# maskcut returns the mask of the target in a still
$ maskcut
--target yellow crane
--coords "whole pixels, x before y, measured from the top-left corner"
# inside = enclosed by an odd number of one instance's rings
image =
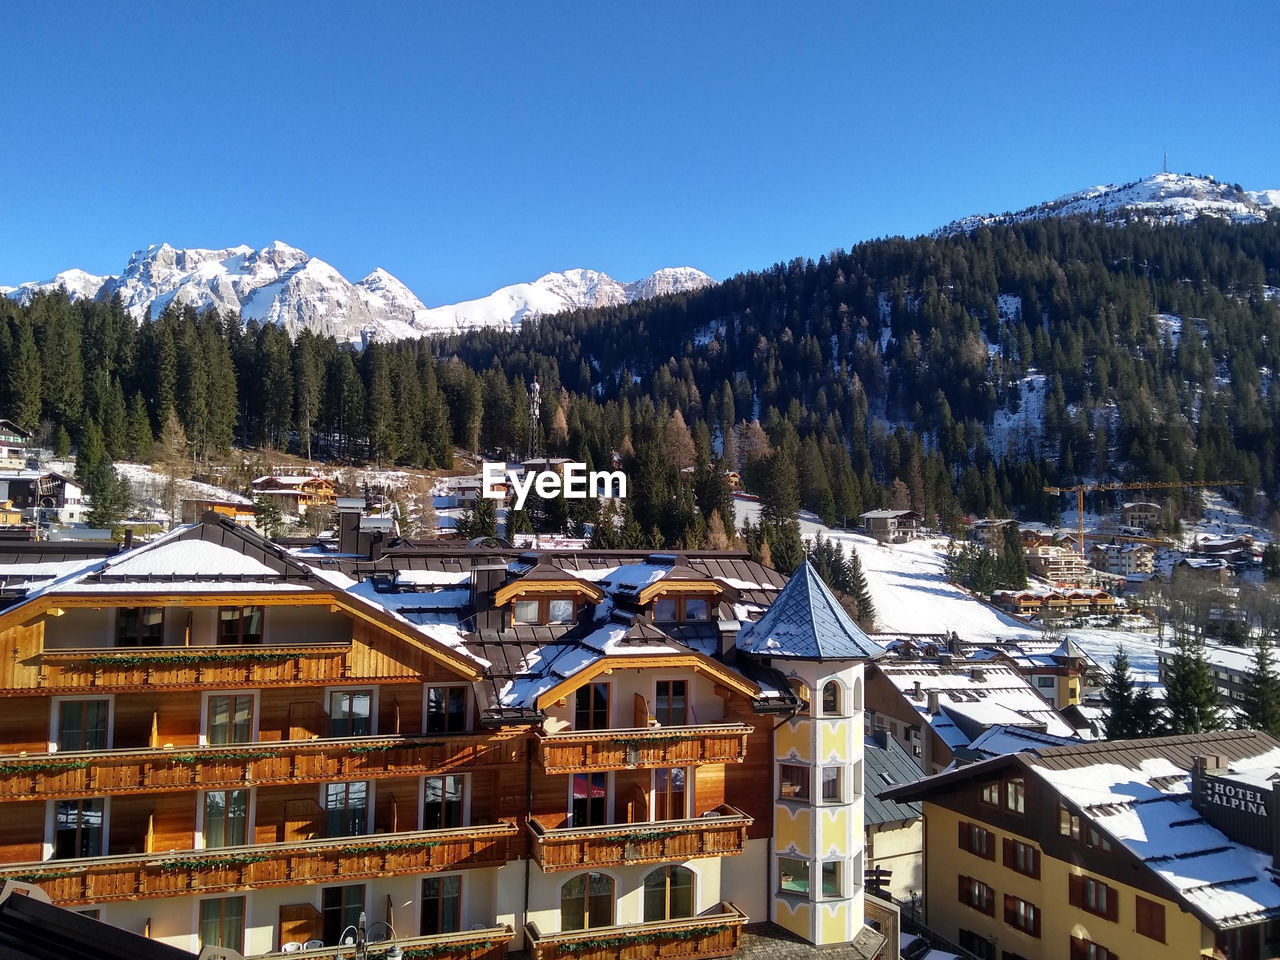
[[[1085,549],[1085,540],[1083,514],[1083,499],[1086,492],[1122,490],[1232,486],[1243,485],[1243,481],[1235,480],[1219,480],[1213,481],[1163,482],[1109,482],[1068,486],[1046,486],[1042,489],[1047,493],[1058,495],[1074,492],[1077,496],[1078,548],[1083,558]]]

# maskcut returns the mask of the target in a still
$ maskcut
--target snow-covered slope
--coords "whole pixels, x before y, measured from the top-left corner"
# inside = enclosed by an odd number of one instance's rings
[[[305,328],[344,340],[390,340],[456,332],[481,327],[515,328],[525,319],[580,308],[611,305],[714,285],[712,278],[690,267],[666,268],[633,283],[621,284],[601,272],[579,269],[547,274],[535,281],[505,287],[484,298],[430,309],[399,279],[380,267],[354,285],[330,264],[277,240],[259,251],[245,245],[221,249],[178,249],[163,243],[135,253],[120,276],[97,277],[80,270],[68,270],[49,281],[0,288],[0,293],[27,303],[36,290],[66,289],[72,299],[107,299],[116,294],[133,317],[156,316],[172,303],[241,313],[244,318],[279,324],[292,335]]]
[[[1237,185],[1222,183],[1212,177],[1159,173],[1145,179],[1117,186],[1113,184],[1091,187],[1015,213],[977,215],[964,218],[940,228],[934,234],[944,236],[973,230],[979,227],[1023,222],[1054,217],[1085,215],[1107,221],[1142,218],[1165,223],[1187,223],[1201,216],[1212,216],[1240,223],[1251,223],[1265,220],[1269,212],[1280,207],[1280,190],[1245,191]]]

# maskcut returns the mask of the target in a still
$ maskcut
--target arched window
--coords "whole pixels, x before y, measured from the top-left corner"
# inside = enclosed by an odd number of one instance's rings
[[[581,874],[572,878],[563,885],[561,891],[561,931],[572,931],[614,925],[614,882],[610,876],[593,872]]]
[[[689,918],[694,916],[694,872],[682,866],[663,866],[649,873],[644,880],[644,922]]]
[[[853,702],[852,707],[855,712],[863,710],[863,696],[862,681],[860,677],[855,679],[853,691]]]
[[[830,680],[822,687],[822,712],[824,716],[838,716],[842,715],[841,702],[841,686],[836,680]]]

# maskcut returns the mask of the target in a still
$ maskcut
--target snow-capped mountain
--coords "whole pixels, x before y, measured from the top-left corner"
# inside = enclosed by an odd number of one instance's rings
[[[1188,223],[1202,216],[1212,216],[1240,223],[1256,223],[1266,219],[1270,211],[1280,208],[1280,190],[1245,191],[1237,185],[1222,183],[1211,177],[1159,173],[1145,179],[1121,185],[1111,184],[1091,187],[1014,213],[975,215],[948,224],[935,231],[935,237],[970,231],[979,227],[1077,215],[1091,216],[1106,222],[1138,218],[1164,223]]]
[[[451,333],[488,326],[514,328],[525,319],[580,308],[611,305],[714,285],[712,278],[690,267],[666,268],[633,283],[622,284],[600,272],[579,269],[547,274],[535,281],[504,287],[484,298],[430,309],[396,277],[380,267],[354,285],[330,264],[277,240],[259,251],[245,245],[221,249],[177,249],[165,243],[134,253],[121,275],[101,277],[69,269],[47,282],[0,288],[0,293],[27,303],[36,291],[65,288],[73,299],[108,299],[118,293],[126,310],[138,319],[159,314],[172,303],[241,313],[244,318],[279,324],[292,335],[305,329],[352,341],[367,339],[390,340]]]

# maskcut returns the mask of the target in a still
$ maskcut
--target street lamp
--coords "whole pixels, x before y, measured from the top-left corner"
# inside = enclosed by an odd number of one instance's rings
[[[342,946],[354,945],[355,949],[354,956],[355,960],[365,960],[369,957],[368,946],[369,942],[366,929],[366,915],[364,911],[359,914],[358,925],[349,925],[342,930],[338,939],[338,947],[335,953],[335,960],[342,960]],[[391,948],[381,955],[388,960],[402,960],[403,952],[398,943],[398,938],[392,925],[385,921],[374,921],[372,927],[385,926],[391,935],[392,944]],[[345,940],[348,931],[354,932],[356,937],[352,940]]]

